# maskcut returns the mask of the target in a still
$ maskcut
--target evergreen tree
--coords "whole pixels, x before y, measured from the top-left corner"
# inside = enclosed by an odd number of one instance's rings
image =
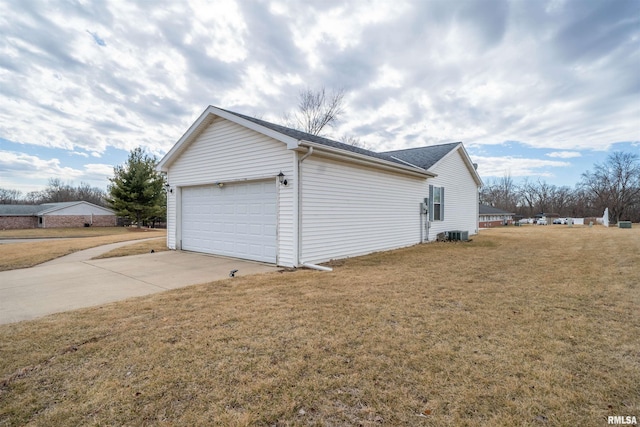
[[[109,197],[108,202],[112,209],[116,211],[118,215],[128,217],[140,227],[143,221],[159,219],[163,220],[166,216],[166,196],[164,192],[164,180],[162,175],[156,170],[157,160],[155,156],[148,155],[142,148],[138,147],[130,152],[127,162],[123,165],[114,167],[114,177],[109,179],[111,183],[109,187]]]

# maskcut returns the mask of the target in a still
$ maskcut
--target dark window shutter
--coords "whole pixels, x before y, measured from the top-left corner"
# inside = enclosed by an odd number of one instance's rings
[[[443,186],[440,191],[441,191],[441,200],[440,207],[441,211],[440,214],[440,218],[443,222],[445,218],[445,216],[444,218],[445,204],[445,190]]]
[[[429,207],[428,205],[429,213],[429,221],[433,221],[433,205],[434,207],[433,198],[433,185],[429,185]]]

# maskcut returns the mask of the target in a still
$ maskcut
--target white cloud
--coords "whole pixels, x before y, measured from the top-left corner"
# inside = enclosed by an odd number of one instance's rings
[[[329,44],[340,51],[357,46],[360,42],[364,30],[370,25],[396,18],[409,9],[406,2],[400,1],[390,2],[386,0],[375,0],[373,1],[361,2],[355,1],[340,3],[335,7],[322,11],[298,5],[294,8],[287,10],[280,4],[276,8],[278,13],[287,15],[292,21],[291,29],[296,46],[306,54],[308,64],[312,69],[324,67],[320,46]]]
[[[575,158],[580,157],[582,156],[580,152],[572,151],[558,151],[560,152],[555,152],[547,153],[546,156],[554,158]]]
[[[474,162],[478,164],[478,173],[483,177],[501,177],[505,176],[518,177],[524,177],[533,175],[543,177],[551,177],[554,175],[548,168],[560,168],[570,166],[570,163],[559,161],[546,160],[527,158],[505,157],[492,157],[474,156],[470,156]]]
[[[101,181],[114,176],[114,166],[105,164],[85,164],[84,167],[84,171],[82,175],[82,180]]]
[[[370,84],[370,87],[375,89],[386,88],[399,88],[402,86],[404,79],[403,73],[391,66],[385,64],[379,69],[378,73],[378,77],[375,81]]]
[[[16,189],[25,193],[42,190],[48,179],[55,178],[78,185],[82,182],[86,182],[93,186],[103,188],[107,177],[113,176],[113,166],[104,164],[86,164],[80,169],[64,166],[58,158],[44,159],[36,156],[10,151],[0,150],[0,176],[3,188]]]

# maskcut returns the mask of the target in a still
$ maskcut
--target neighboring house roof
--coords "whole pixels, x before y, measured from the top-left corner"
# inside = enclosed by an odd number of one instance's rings
[[[299,147],[315,147],[337,155],[359,159],[368,159],[372,162],[433,178],[436,174],[428,169],[456,150],[460,151],[469,170],[478,185],[483,184],[463,145],[459,142],[447,144],[386,152],[376,152],[311,134],[217,107],[209,106],[162,159],[158,164],[158,170],[167,172],[169,167],[180,155],[213,121],[218,116],[241,125],[285,143],[289,149],[295,149]]]
[[[39,216],[48,214],[62,209],[80,204],[85,204],[104,210],[112,211],[115,216],[115,212],[110,209],[87,202],[83,201],[76,201],[74,202],[69,202],[49,203],[38,205],[8,205],[0,204],[0,216]]]
[[[0,205],[0,216],[25,216],[38,215],[36,214],[43,209],[40,205]]]
[[[480,204],[479,207],[479,215],[514,215],[514,213],[507,212],[505,211],[488,205]]]

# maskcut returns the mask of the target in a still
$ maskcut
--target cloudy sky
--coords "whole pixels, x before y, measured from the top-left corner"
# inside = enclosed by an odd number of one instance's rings
[[[161,158],[209,104],[276,122],[296,105],[297,95],[306,88],[344,89],[346,110],[337,127],[328,130],[329,137],[355,136],[377,151],[463,141],[485,182],[508,174],[516,180],[528,179],[573,186],[584,172],[616,150],[640,153],[640,0],[411,0],[289,0],[200,0],[180,1],[0,0],[0,187],[26,192],[42,189],[51,177],[76,185],[85,182],[105,189],[116,164],[124,163],[130,149],[140,145]]]

